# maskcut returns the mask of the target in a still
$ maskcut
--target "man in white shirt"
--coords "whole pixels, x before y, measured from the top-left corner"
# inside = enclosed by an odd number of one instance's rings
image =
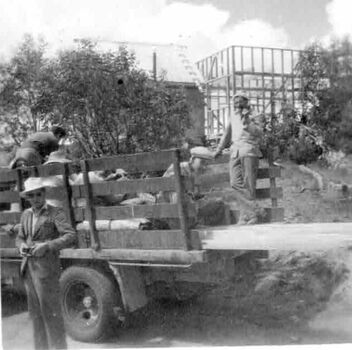
[[[238,92],[233,96],[234,110],[230,115],[229,122],[215,153],[215,158],[221,154],[223,149],[231,143],[230,172],[230,180],[231,186],[236,192],[236,196],[241,207],[241,214],[238,224],[252,224],[257,223],[258,219],[256,214],[255,205],[256,189],[257,171],[261,154],[259,147],[260,140],[263,133],[263,127],[259,116],[255,116],[249,104],[249,98],[247,94],[243,92]]]

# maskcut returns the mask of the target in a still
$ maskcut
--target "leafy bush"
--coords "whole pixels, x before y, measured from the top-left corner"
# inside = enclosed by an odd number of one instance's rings
[[[45,59],[45,44],[36,44],[32,37],[27,37],[14,58],[7,66],[3,66],[3,88],[0,92],[1,107],[0,121],[6,125],[6,131],[18,145],[28,133],[54,123],[60,123],[67,129],[74,144],[72,152],[82,157],[95,157],[125,153],[131,153],[164,149],[181,145],[185,131],[190,125],[189,108],[182,88],[175,87],[171,88],[162,80],[154,81],[137,66],[135,57],[122,46],[115,52],[100,53],[93,43],[87,40],[80,40],[76,49],[61,52],[58,57],[50,60]]]

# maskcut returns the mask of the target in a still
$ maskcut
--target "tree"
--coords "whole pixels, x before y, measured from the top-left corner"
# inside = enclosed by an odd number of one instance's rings
[[[186,128],[189,127],[189,113],[185,97],[181,89],[169,89],[164,81],[155,81],[150,79],[146,73],[137,68],[135,57],[122,46],[117,52],[99,53],[91,41],[81,40],[78,49],[71,51],[65,51],[60,54],[55,68],[56,80],[54,89],[55,105],[62,115],[62,120],[71,130],[73,136],[79,144],[85,156],[93,157],[123,153],[157,150],[179,145]]]
[[[352,143],[351,139],[352,131],[352,117],[351,113],[352,89],[352,43],[347,39],[333,41],[327,49],[318,44],[314,44],[310,46],[302,53],[298,67],[303,77],[303,83],[304,111],[307,115],[307,123],[321,134],[326,144],[333,149],[342,149],[348,152],[352,152]]]
[[[0,121],[4,128],[4,132],[12,138],[15,144],[19,145],[29,132],[36,131],[49,116],[53,109],[51,90],[52,81],[52,77],[50,73],[50,63],[44,56],[46,45],[45,41],[40,37],[36,42],[33,37],[26,34],[14,57],[6,64],[2,64],[0,68]]]

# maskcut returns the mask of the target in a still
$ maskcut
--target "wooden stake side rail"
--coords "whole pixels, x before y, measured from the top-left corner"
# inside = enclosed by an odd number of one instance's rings
[[[119,168],[124,170],[129,173],[141,173],[149,171],[161,171],[166,170],[171,163],[172,163],[173,155],[176,149],[163,151],[140,153],[137,154],[98,158],[86,160],[88,167],[90,171],[115,170]],[[34,168],[38,172],[38,176],[44,177],[62,174],[62,164],[50,164],[46,165],[42,165],[35,167],[27,167],[25,171],[32,172]],[[0,183],[7,182],[12,182],[16,181],[16,175],[17,171],[15,170],[2,169],[0,172]],[[67,165],[69,174],[75,173],[81,171],[81,164],[78,162],[73,162]]]
[[[152,265],[158,263],[162,264],[189,265],[197,263],[205,263],[207,260],[207,255],[205,251],[201,250],[194,250],[190,251],[167,249],[169,250],[141,249],[102,249],[97,251],[89,248],[85,248],[81,249],[63,249],[60,253],[60,257],[69,259],[106,260],[120,262],[130,262],[136,264],[139,262],[144,263],[148,263]],[[0,248],[0,258],[19,258],[20,256],[17,248],[5,248],[7,249]]]
[[[281,250],[288,251],[292,250],[303,251],[326,251],[340,248],[345,250],[352,247],[352,223],[336,223],[282,224],[275,223],[261,225],[241,226],[231,225],[224,227],[211,227],[198,230],[205,250]]]
[[[97,220],[118,220],[134,218],[179,218],[178,209],[178,204],[171,204],[165,203],[167,204],[136,205],[122,206],[113,206],[105,207],[97,206],[95,207],[96,217]],[[88,217],[87,212],[87,208],[74,208],[75,216],[77,222],[87,220]],[[194,204],[188,203],[186,207],[190,217],[194,217],[196,210]]]
[[[65,185],[47,189],[47,199],[57,199],[63,202],[65,211],[70,222],[74,224],[85,220],[89,221],[89,237],[90,247],[99,252],[107,243],[106,233],[100,233],[96,228],[96,220],[121,220],[135,218],[166,218],[179,220],[181,230],[166,232],[149,231],[148,233],[143,233],[141,241],[136,240],[136,233],[131,233],[130,241],[126,239],[127,233],[117,232],[110,232],[111,237],[115,243],[119,242],[117,249],[131,249],[135,243],[139,248],[146,247],[156,249],[169,249],[198,250],[202,248],[197,234],[191,233],[188,227],[188,215],[194,217],[196,213],[195,207],[186,200],[185,193],[186,189],[190,188],[188,181],[181,176],[180,165],[180,152],[176,149],[164,151],[85,160],[71,164],[54,164],[44,165],[0,172],[0,182],[7,182],[16,183],[17,189],[22,189],[24,177],[33,176],[48,176],[61,175]],[[178,200],[176,204],[163,204],[112,206],[99,207],[94,204],[95,197],[104,195],[148,192],[157,193],[161,191],[171,191],[177,193]],[[113,170],[120,168],[130,173],[140,173],[165,171],[172,163],[175,170],[175,176],[168,178],[154,178],[114,181],[102,183],[90,183],[89,172],[97,170]],[[13,187],[13,191],[0,191],[0,202],[4,203],[23,202],[18,192]],[[18,223],[21,213],[4,211],[0,213],[0,224]],[[83,173],[83,185],[69,186],[69,175],[79,170]],[[85,207],[73,207],[72,199],[85,198]],[[155,244],[151,241],[154,235]],[[100,242],[101,236],[104,241]],[[22,211],[23,206],[19,206]]]

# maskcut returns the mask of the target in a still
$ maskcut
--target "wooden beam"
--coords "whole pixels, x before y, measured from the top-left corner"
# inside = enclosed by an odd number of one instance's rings
[[[336,223],[282,224],[273,223],[275,224],[249,225],[235,225],[224,227],[210,227],[198,230],[203,244],[203,249],[212,250],[285,250],[310,251],[326,251],[341,248],[352,247],[352,237],[350,233],[352,230],[352,223]]]
[[[100,250],[99,235],[96,229],[95,224],[96,219],[95,210],[93,202],[93,197],[90,184],[89,177],[88,175],[90,170],[89,168],[88,161],[86,160],[82,160],[81,162],[81,166],[83,175],[83,179],[85,187],[86,199],[87,208],[86,211],[87,218],[89,222],[90,228],[91,240],[92,248],[95,250]]]
[[[179,214],[181,229],[184,235],[185,244],[186,250],[190,250],[192,247],[190,236],[190,231],[188,221],[187,205],[185,195],[185,190],[183,180],[181,173],[180,164],[180,154],[179,150],[175,150],[173,154],[173,163],[175,178],[177,198],[178,216]]]
[[[9,190],[11,191],[0,191],[0,203],[8,203],[19,202],[21,198],[18,192],[17,191],[13,191]]]
[[[205,250],[199,250],[187,251],[170,249],[164,250],[128,249],[102,249],[98,251],[86,248],[84,249],[65,249],[61,250],[60,255],[61,258],[99,260],[111,260],[125,262],[145,262],[167,264],[184,264],[203,263],[207,262],[207,256]],[[0,258],[7,258],[20,257],[19,253],[17,248],[0,248]]]
[[[62,168],[64,189],[64,206],[68,220],[73,228],[74,226],[75,228],[75,220],[73,208],[72,203],[72,193],[71,188],[69,182],[69,170],[67,162],[66,164],[62,164]]]
[[[127,261],[159,263],[189,264],[206,262],[206,252],[201,250],[188,251],[178,250],[153,250],[131,249],[103,249],[99,251],[95,251],[91,249],[63,249],[60,254],[62,258],[85,259],[99,259],[106,260]],[[0,253],[2,253],[1,249]]]
[[[109,169],[114,169],[121,168],[128,172],[133,173],[138,173],[146,171],[155,171],[164,170],[168,168],[172,161],[172,155],[175,150],[165,150],[167,151],[152,152],[140,153],[129,155],[124,155],[111,157],[107,157],[88,160],[88,164],[90,171]]]
[[[0,182],[15,182],[16,180],[17,175],[17,171],[16,170],[2,169],[1,168],[0,175]]]
[[[101,195],[120,194],[146,192],[173,191],[175,191],[176,186],[174,177],[160,177],[156,178],[152,178],[132,180],[111,181],[107,182],[97,183],[92,183],[91,186],[93,196]],[[82,196],[86,196],[85,195],[84,191],[81,191]],[[81,185],[81,190],[83,187]]]
[[[164,204],[142,205],[129,206],[125,206],[95,207],[96,215],[96,220],[117,220],[133,218],[179,218],[178,208],[178,204],[170,204],[166,203]],[[190,216],[195,216],[195,207],[191,204],[187,204],[187,210]],[[79,210],[75,209],[76,220],[81,217]],[[85,212],[84,217],[87,218],[87,210],[82,208]]]
[[[260,200],[264,199],[277,198],[282,198],[283,196],[283,192],[282,188],[278,187],[277,187],[273,189],[269,188],[261,188],[256,190],[256,199]],[[236,200],[236,192],[230,188],[228,190],[216,191],[208,192],[207,195],[208,198],[222,198],[224,201],[229,200]]]
[[[0,224],[14,224],[19,223],[21,216],[22,213],[20,212],[0,212]]]
[[[228,182],[230,181],[229,174],[227,171],[226,172],[213,174],[209,174],[201,175],[196,178],[196,185],[201,186],[203,186],[200,188],[207,188],[215,186],[224,182]],[[265,179],[271,177],[280,177],[281,175],[281,169],[278,167],[274,167],[272,168],[259,168],[258,171],[257,175],[257,179]]]
[[[131,249],[154,249],[158,250],[163,249],[186,249],[182,230],[136,230],[120,229],[122,230],[106,231],[100,231],[99,234],[101,246],[102,249],[106,248]],[[191,248],[197,250],[201,250],[201,245],[199,239],[198,231],[192,231],[190,235],[191,243]]]

